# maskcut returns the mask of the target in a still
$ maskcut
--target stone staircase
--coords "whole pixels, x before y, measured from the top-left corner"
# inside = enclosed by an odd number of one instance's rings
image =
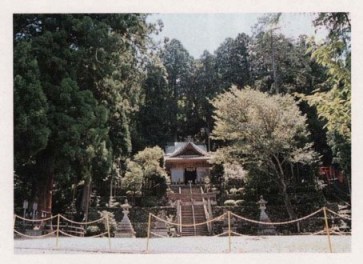
[[[206,221],[206,218],[201,196],[201,191],[199,186],[192,186],[194,187],[187,186],[183,186],[179,189],[181,190],[181,195],[179,196],[181,201],[181,211],[182,225],[186,224],[191,225],[200,223]],[[191,226],[186,227],[182,227],[181,236],[197,236],[208,235],[207,224],[202,224],[204,225]]]
[[[351,232],[351,221],[350,221],[346,219],[351,219],[351,205],[347,203],[340,203],[342,204],[338,204],[338,215],[344,218],[340,219],[338,223],[336,223],[337,225],[338,231],[347,232]]]

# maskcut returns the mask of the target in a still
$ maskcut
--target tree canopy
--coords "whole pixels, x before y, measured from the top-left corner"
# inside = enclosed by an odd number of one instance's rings
[[[308,132],[306,122],[306,117],[302,115],[294,99],[289,95],[269,95],[252,89],[248,87],[242,90],[232,87],[231,89],[217,96],[212,102],[215,109],[214,117],[216,121],[212,136],[215,139],[225,141],[227,146],[217,150],[215,162],[232,162],[236,160],[248,169],[252,166],[272,175],[277,183],[284,198],[285,205],[290,217],[295,219],[295,217],[287,191],[287,181],[290,175],[288,174],[287,165],[299,163],[306,164],[311,164],[316,161],[317,154],[312,150],[312,145],[308,140]]]
[[[291,177],[288,167],[298,164],[312,164],[316,157],[315,152],[320,154],[324,165],[337,164],[346,174],[350,175],[351,113],[351,78],[350,15],[346,13],[316,13],[313,22],[315,26],[327,28],[330,33],[322,44],[311,41],[304,35],[294,39],[288,38],[279,31],[279,20],[284,14],[262,16],[251,35],[242,32],[233,38],[226,38],[214,52],[205,51],[199,58],[193,58],[180,40],[173,39],[155,43],[150,35],[161,30],[162,23],[147,23],[148,14],[14,14],[14,139],[15,203],[19,206],[23,199],[38,201],[40,211],[65,210],[66,206],[75,202],[79,185],[83,189],[82,210],[87,211],[91,191],[107,197],[115,186],[125,191],[131,189],[152,195],[156,195],[151,183],[165,187],[165,174],[160,163],[162,148],[172,141],[182,141],[189,136],[210,146],[209,150],[218,150],[216,161],[227,164],[243,164],[247,170],[252,166],[268,175],[274,175],[281,188],[281,194],[285,192],[283,181]],[[55,209],[52,203],[53,195],[58,199]],[[289,209],[290,218],[294,213]]]

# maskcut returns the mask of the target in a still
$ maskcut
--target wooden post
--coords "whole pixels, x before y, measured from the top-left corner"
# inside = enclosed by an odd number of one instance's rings
[[[228,233],[229,253],[231,253],[231,226],[230,211],[228,211]]]
[[[17,217],[15,213],[14,215],[13,226],[14,231],[15,230],[16,218]]]
[[[106,218],[107,228],[108,236],[109,246],[110,251],[111,249],[111,244],[110,231],[109,218],[109,214],[107,214]]]
[[[332,248],[332,246],[331,241],[329,228],[328,223],[327,215],[326,211],[326,207],[324,205],[323,209],[325,222],[325,229],[327,234],[329,246],[330,253],[333,253]]]
[[[57,217],[57,223],[56,238],[56,246],[58,249],[59,243],[59,230],[60,218],[60,214],[58,214]]]
[[[151,221],[151,213],[149,213],[148,224],[147,239],[146,253],[150,252],[149,251],[149,241],[150,237]]]

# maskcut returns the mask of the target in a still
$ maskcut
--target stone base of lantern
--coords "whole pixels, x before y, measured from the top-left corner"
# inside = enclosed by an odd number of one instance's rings
[[[259,226],[258,235],[277,235],[276,230],[274,226],[266,226],[268,227],[261,225]]]
[[[124,216],[122,220],[117,226],[115,234],[115,237],[120,238],[124,238],[126,237],[131,238],[135,238],[135,234],[136,234],[130,221],[127,214],[124,214]]]
[[[42,230],[26,229],[25,232],[26,235],[31,236],[39,236],[43,234],[42,231]]]
[[[271,225],[269,225],[259,224],[258,236],[259,235],[276,235],[276,230],[275,226]],[[263,222],[269,223],[271,222],[268,216],[264,210],[261,210],[260,216],[260,220],[258,221]]]
[[[160,221],[156,221],[154,225],[151,230],[152,234],[151,235],[152,237],[167,236],[168,236],[168,228],[166,226],[165,222]]]

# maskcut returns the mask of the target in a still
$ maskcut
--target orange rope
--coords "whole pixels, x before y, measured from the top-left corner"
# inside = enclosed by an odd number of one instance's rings
[[[327,208],[326,210],[335,215],[339,217],[347,220],[351,220],[351,218],[342,216],[335,212]]]
[[[48,234],[35,236],[27,235],[18,231],[14,229],[14,232],[20,235],[21,236],[29,238],[43,238],[49,236],[50,236],[55,233],[57,232],[55,231],[53,231],[49,233]]]
[[[103,217],[97,220],[86,222],[77,222],[69,219],[61,215],[60,216],[60,217],[67,221],[71,223],[82,225],[86,225],[100,222],[101,221],[106,218],[104,217]]]
[[[21,217],[17,215],[15,215],[15,218],[18,218],[25,221],[36,222],[41,222],[53,219],[57,217],[57,214],[56,216],[52,216],[47,218],[39,219],[29,219]]]
[[[268,225],[280,225],[289,224],[301,221],[311,217],[316,214],[317,214],[323,210],[322,208],[304,217],[297,219],[288,221],[278,222],[266,222],[258,221],[251,219],[243,217],[233,213],[230,213],[234,216],[238,218],[246,221],[249,222],[257,224]]]
[[[210,222],[221,220],[227,213],[222,214],[222,215],[207,221],[194,224],[181,224],[170,222],[159,217],[154,215],[155,214],[151,214],[154,218],[160,221],[171,225],[185,227],[191,227],[195,226],[204,225]]]

